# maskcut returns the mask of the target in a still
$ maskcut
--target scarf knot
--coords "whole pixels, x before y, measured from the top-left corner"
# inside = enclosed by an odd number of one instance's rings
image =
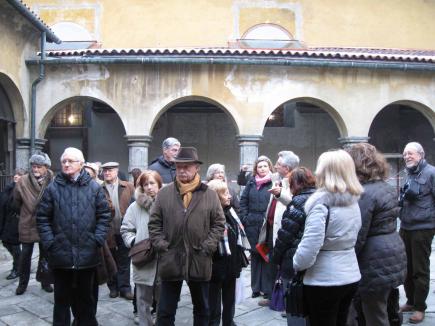
[[[260,189],[262,185],[266,184],[271,181],[271,175],[270,173],[263,177],[259,177],[258,175],[255,176],[256,188],[258,190]]]
[[[194,178],[191,182],[187,183],[181,183],[177,177],[176,181],[180,194],[182,197],[184,207],[187,208],[189,205],[192,199],[192,193],[199,185],[201,181],[199,176],[197,173]]]

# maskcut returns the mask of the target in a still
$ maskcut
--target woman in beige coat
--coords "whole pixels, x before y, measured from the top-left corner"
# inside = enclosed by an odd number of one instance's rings
[[[162,186],[162,180],[159,174],[154,171],[147,170],[140,175],[137,181],[137,187],[135,193],[135,202],[131,204],[127,210],[122,223],[120,231],[125,244],[129,249],[136,243],[142,240],[149,238],[148,225],[150,209],[155,197]],[[155,260],[139,268],[133,265],[133,280],[136,286],[136,297],[139,315],[139,325],[149,326],[153,325],[152,317],[150,308],[153,301],[153,289],[155,284],[157,263],[157,258]]]

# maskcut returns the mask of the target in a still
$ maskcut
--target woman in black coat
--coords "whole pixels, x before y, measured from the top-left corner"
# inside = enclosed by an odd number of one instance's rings
[[[362,220],[362,224],[355,247],[361,274],[361,278],[357,295],[361,302],[362,313],[366,324],[371,326],[386,325],[390,323],[387,311],[387,301],[391,291],[403,283],[406,275],[406,254],[403,242],[396,230],[399,210],[396,191],[394,187],[385,182],[389,169],[384,157],[378,152],[375,147],[367,143],[361,143],[351,146],[347,150],[354,160],[358,177],[364,188],[364,192],[361,196],[359,202]]]
[[[294,277],[295,273],[293,269],[293,256],[303,235],[306,216],[304,209],[305,201],[315,192],[315,178],[310,170],[304,166],[293,169],[289,177],[289,184],[291,192],[293,196],[292,200],[288,205],[281,222],[281,227],[278,232],[273,253],[273,262],[279,266],[279,271],[285,288],[289,281]],[[287,315],[288,325],[305,325],[305,319]]]
[[[244,235],[244,230],[240,227],[241,223],[234,209],[231,205],[231,196],[227,184],[221,180],[214,179],[208,182],[208,187],[216,191],[219,197],[226,219],[224,236],[222,240],[219,244],[219,249],[213,254],[212,276],[210,281],[209,294],[209,301],[210,311],[209,326],[219,326],[222,314],[222,326],[234,326],[233,320],[235,311],[235,292],[236,280],[240,275],[242,267],[246,266],[247,259],[244,255],[244,249],[242,246],[242,235]],[[221,303],[223,308],[221,311]]]
[[[9,280],[17,278],[19,276],[18,271],[19,257],[21,253],[18,230],[18,223],[19,219],[17,214],[11,206],[13,199],[13,192],[16,184],[26,172],[24,169],[16,169],[15,174],[13,178],[13,182],[6,186],[0,198],[0,238],[2,241],[3,245],[13,257],[13,265],[11,273],[5,278]]]
[[[260,156],[254,163],[253,171],[254,175],[247,183],[240,200],[240,218],[244,226],[251,248],[251,285],[253,298],[260,296],[262,291],[266,298],[272,293],[268,293],[273,286],[272,282],[275,278],[271,264],[267,263],[255,249],[259,238],[261,228],[266,217],[266,212],[270,199],[271,193],[267,190],[271,189],[272,183],[271,179],[272,173],[272,164],[269,158],[265,156]]]

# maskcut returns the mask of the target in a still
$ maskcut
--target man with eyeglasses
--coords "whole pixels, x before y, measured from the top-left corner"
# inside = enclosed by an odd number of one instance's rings
[[[415,311],[408,321],[411,323],[419,323],[423,321],[425,316],[425,311],[427,307],[426,300],[429,292],[430,280],[430,263],[431,247],[435,232],[435,167],[427,163],[423,147],[418,142],[411,142],[406,145],[403,152],[403,157],[406,168],[407,177],[404,185],[401,190],[400,201],[402,207],[400,213],[400,235],[404,243],[407,256],[407,275],[404,285],[407,300],[406,304],[401,307],[401,312]]]
[[[94,291],[96,279],[96,269],[100,261],[99,250],[103,245],[107,235],[111,216],[110,209],[103,190],[98,184],[85,170],[83,153],[79,149],[68,147],[61,156],[62,171],[47,188],[37,209],[37,225],[42,244],[48,253],[49,263],[54,273],[54,294],[53,325],[71,325],[70,316],[70,310],[74,314],[74,325],[98,325],[96,318],[96,305],[98,298],[94,296]]]
[[[19,261],[19,283],[15,293],[20,296],[26,291],[30,277],[32,253],[33,253],[34,244],[40,241],[36,225],[36,221],[35,214],[37,205],[44,191],[52,179],[53,173],[50,169],[51,165],[51,161],[47,154],[41,152],[32,155],[29,161],[31,168],[31,172],[22,177],[16,185],[14,190],[12,207],[19,215],[19,239],[22,244],[22,249]],[[37,281],[41,282],[41,288],[47,292],[53,292],[52,284],[52,276],[46,258],[46,254],[42,246],[39,244],[39,258],[36,276]]]
[[[102,186],[105,191],[106,197],[111,204],[112,218],[111,226],[107,241],[114,259],[116,263],[118,271],[107,283],[110,290],[109,298],[115,298],[120,296],[128,300],[133,300],[134,296],[131,289],[130,280],[130,258],[128,257],[129,249],[126,247],[120,234],[120,226],[127,209],[132,202],[134,197],[134,186],[128,182],[118,179],[119,163],[115,162],[107,162],[100,167],[103,169],[104,182]]]

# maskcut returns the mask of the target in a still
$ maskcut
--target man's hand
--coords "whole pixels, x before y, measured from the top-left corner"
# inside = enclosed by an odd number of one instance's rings
[[[268,190],[269,193],[271,193],[276,197],[280,197],[281,192],[282,188],[283,187],[277,186],[274,187]]]

